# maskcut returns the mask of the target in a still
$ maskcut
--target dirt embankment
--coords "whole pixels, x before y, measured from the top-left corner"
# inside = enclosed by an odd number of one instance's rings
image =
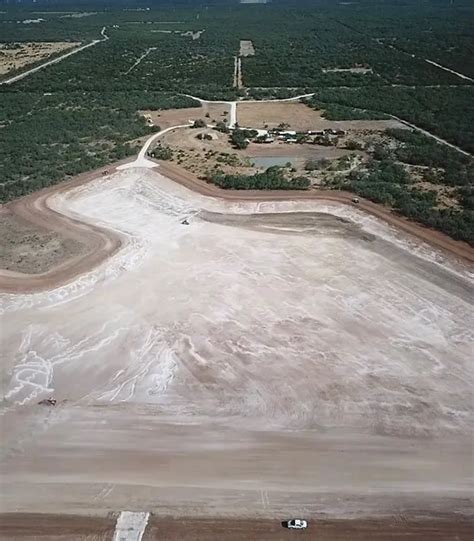
[[[325,200],[338,202],[346,204],[355,205],[352,201],[354,195],[348,192],[320,190],[302,191],[269,190],[265,191],[252,190],[240,191],[223,190],[214,185],[201,180],[191,173],[167,162],[162,162],[160,168],[160,173],[169,178],[203,195],[235,201],[267,201],[290,200]],[[410,234],[466,262],[474,263],[474,249],[464,242],[454,240],[440,232],[426,228],[392,212],[387,208],[367,200],[361,199],[357,207]]]
[[[38,274],[46,272],[60,264],[66,259],[76,256],[84,256],[88,249],[81,241],[68,237],[64,237],[57,232],[36,226],[21,219],[18,214],[14,214],[7,208],[2,208],[0,212],[0,227],[2,234],[0,256],[0,268],[12,272],[17,272],[27,274]]]
[[[81,247],[76,253],[66,251],[69,257],[62,260],[54,260],[55,267],[50,265],[46,271],[35,274],[25,274],[0,268],[0,291],[16,293],[51,289],[68,282],[94,268],[120,249],[123,239],[115,232],[63,215],[49,206],[50,198],[59,193],[65,193],[71,189],[86,183],[101,175],[105,168],[80,175],[71,181],[36,192],[6,205],[9,214],[34,228],[56,234],[62,239],[69,239]],[[353,193],[318,190],[306,191],[233,191],[223,190],[198,178],[193,174],[173,164],[163,161],[160,165],[160,173],[192,190],[207,196],[233,201],[323,200],[353,205]],[[474,263],[474,250],[467,243],[456,241],[441,233],[424,227],[394,214],[387,209],[370,201],[360,200],[359,208],[455,257],[469,263]],[[108,167],[110,174],[123,161]]]
[[[62,254],[61,258],[56,257],[53,267],[46,261],[42,262],[48,270],[34,274],[22,273],[0,268],[0,291],[16,293],[50,289],[67,282],[93,268],[118,251],[124,240],[114,232],[64,215],[50,207],[50,199],[57,194],[64,193],[96,178],[106,171],[112,172],[124,160],[109,167],[82,174],[67,182],[44,189],[14,201],[5,206],[4,215],[8,215],[10,220],[18,220],[30,230],[36,229],[68,247]],[[29,268],[32,268],[34,260],[39,256],[38,250],[31,246],[30,250],[37,250],[32,254],[28,254]],[[7,252],[5,244],[7,239],[5,237],[1,240],[3,251]],[[19,250],[28,249],[24,244]],[[78,250],[72,250],[71,246],[76,246]],[[10,246],[10,254],[15,250]]]

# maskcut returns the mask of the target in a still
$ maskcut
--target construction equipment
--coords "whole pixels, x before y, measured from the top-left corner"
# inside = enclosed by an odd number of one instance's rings
[[[55,406],[57,404],[57,400],[53,397],[49,397],[49,398],[42,400],[39,403],[39,405]]]

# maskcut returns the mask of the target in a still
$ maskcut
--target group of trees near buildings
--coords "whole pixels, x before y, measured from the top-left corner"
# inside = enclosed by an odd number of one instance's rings
[[[402,143],[396,149],[377,147],[373,153],[373,158],[367,170],[354,171],[347,177],[336,177],[327,183],[332,188],[348,190],[377,203],[387,205],[406,217],[443,232],[455,239],[462,240],[474,245],[474,216],[473,163],[471,159],[456,151],[432,141],[422,134],[408,130],[388,130],[388,133]],[[415,185],[403,162],[407,164],[440,167],[437,177],[433,181],[433,189],[421,188]],[[449,208],[440,205],[437,188],[443,183],[451,187],[457,187],[458,205]],[[440,169],[442,165],[456,169],[459,173],[457,184],[453,184],[453,178],[445,178],[446,170]]]
[[[309,179],[305,177],[299,177],[292,179],[286,179],[284,169],[276,166],[267,168],[264,172],[251,175],[225,174],[220,172],[213,174],[211,178],[213,183],[224,189],[251,190],[251,189],[260,190],[298,190],[307,189],[310,185]]]
[[[328,90],[324,89],[317,90],[314,97],[307,100],[308,104],[317,109],[325,108],[325,116],[331,120],[383,118],[388,114],[400,118],[443,138],[448,141],[471,153],[474,153],[474,109],[472,105],[474,98],[474,86],[465,85],[460,87],[418,88],[392,87],[380,87],[368,89],[360,88],[356,89],[342,88]]]

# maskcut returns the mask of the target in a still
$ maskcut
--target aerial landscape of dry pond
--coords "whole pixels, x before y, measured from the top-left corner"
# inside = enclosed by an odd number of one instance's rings
[[[1,169],[0,314],[1,380],[0,541],[287,540],[467,540],[472,538],[473,372],[472,368],[474,255],[472,171],[472,73],[469,63],[461,61],[469,45],[466,27],[474,12],[467,6],[363,5],[312,6],[302,0],[294,4],[179,6],[101,10],[99,1],[85,11],[46,7],[6,11],[0,14],[3,43],[81,43],[78,53],[11,70],[1,81],[0,146]],[[429,22],[430,40],[416,40]],[[453,131],[447,108],[460,129]]]

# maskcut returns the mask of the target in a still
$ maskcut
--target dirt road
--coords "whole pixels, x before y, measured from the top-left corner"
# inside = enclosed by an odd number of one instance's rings
[[[405,517],[402,521],[398,518],[381,520],[317,520],[311,523],[308,530],[296,533],[282,528],[278,521],[262,520],[257,521],[216,519],[168,518],[159,519],[152,517],[143,537],[143,541],[220,541],[282,541],[296,538],[305,540],[330,541],[399,541],[472,541],[472,522],[461,519],[456,516],[440,516],[430,520]],[[40,537],[49,541],[112,541],[113,518],[106,519],[75,516],[11,514],[0,516],[0,541],[31,541],[32,537]]]

